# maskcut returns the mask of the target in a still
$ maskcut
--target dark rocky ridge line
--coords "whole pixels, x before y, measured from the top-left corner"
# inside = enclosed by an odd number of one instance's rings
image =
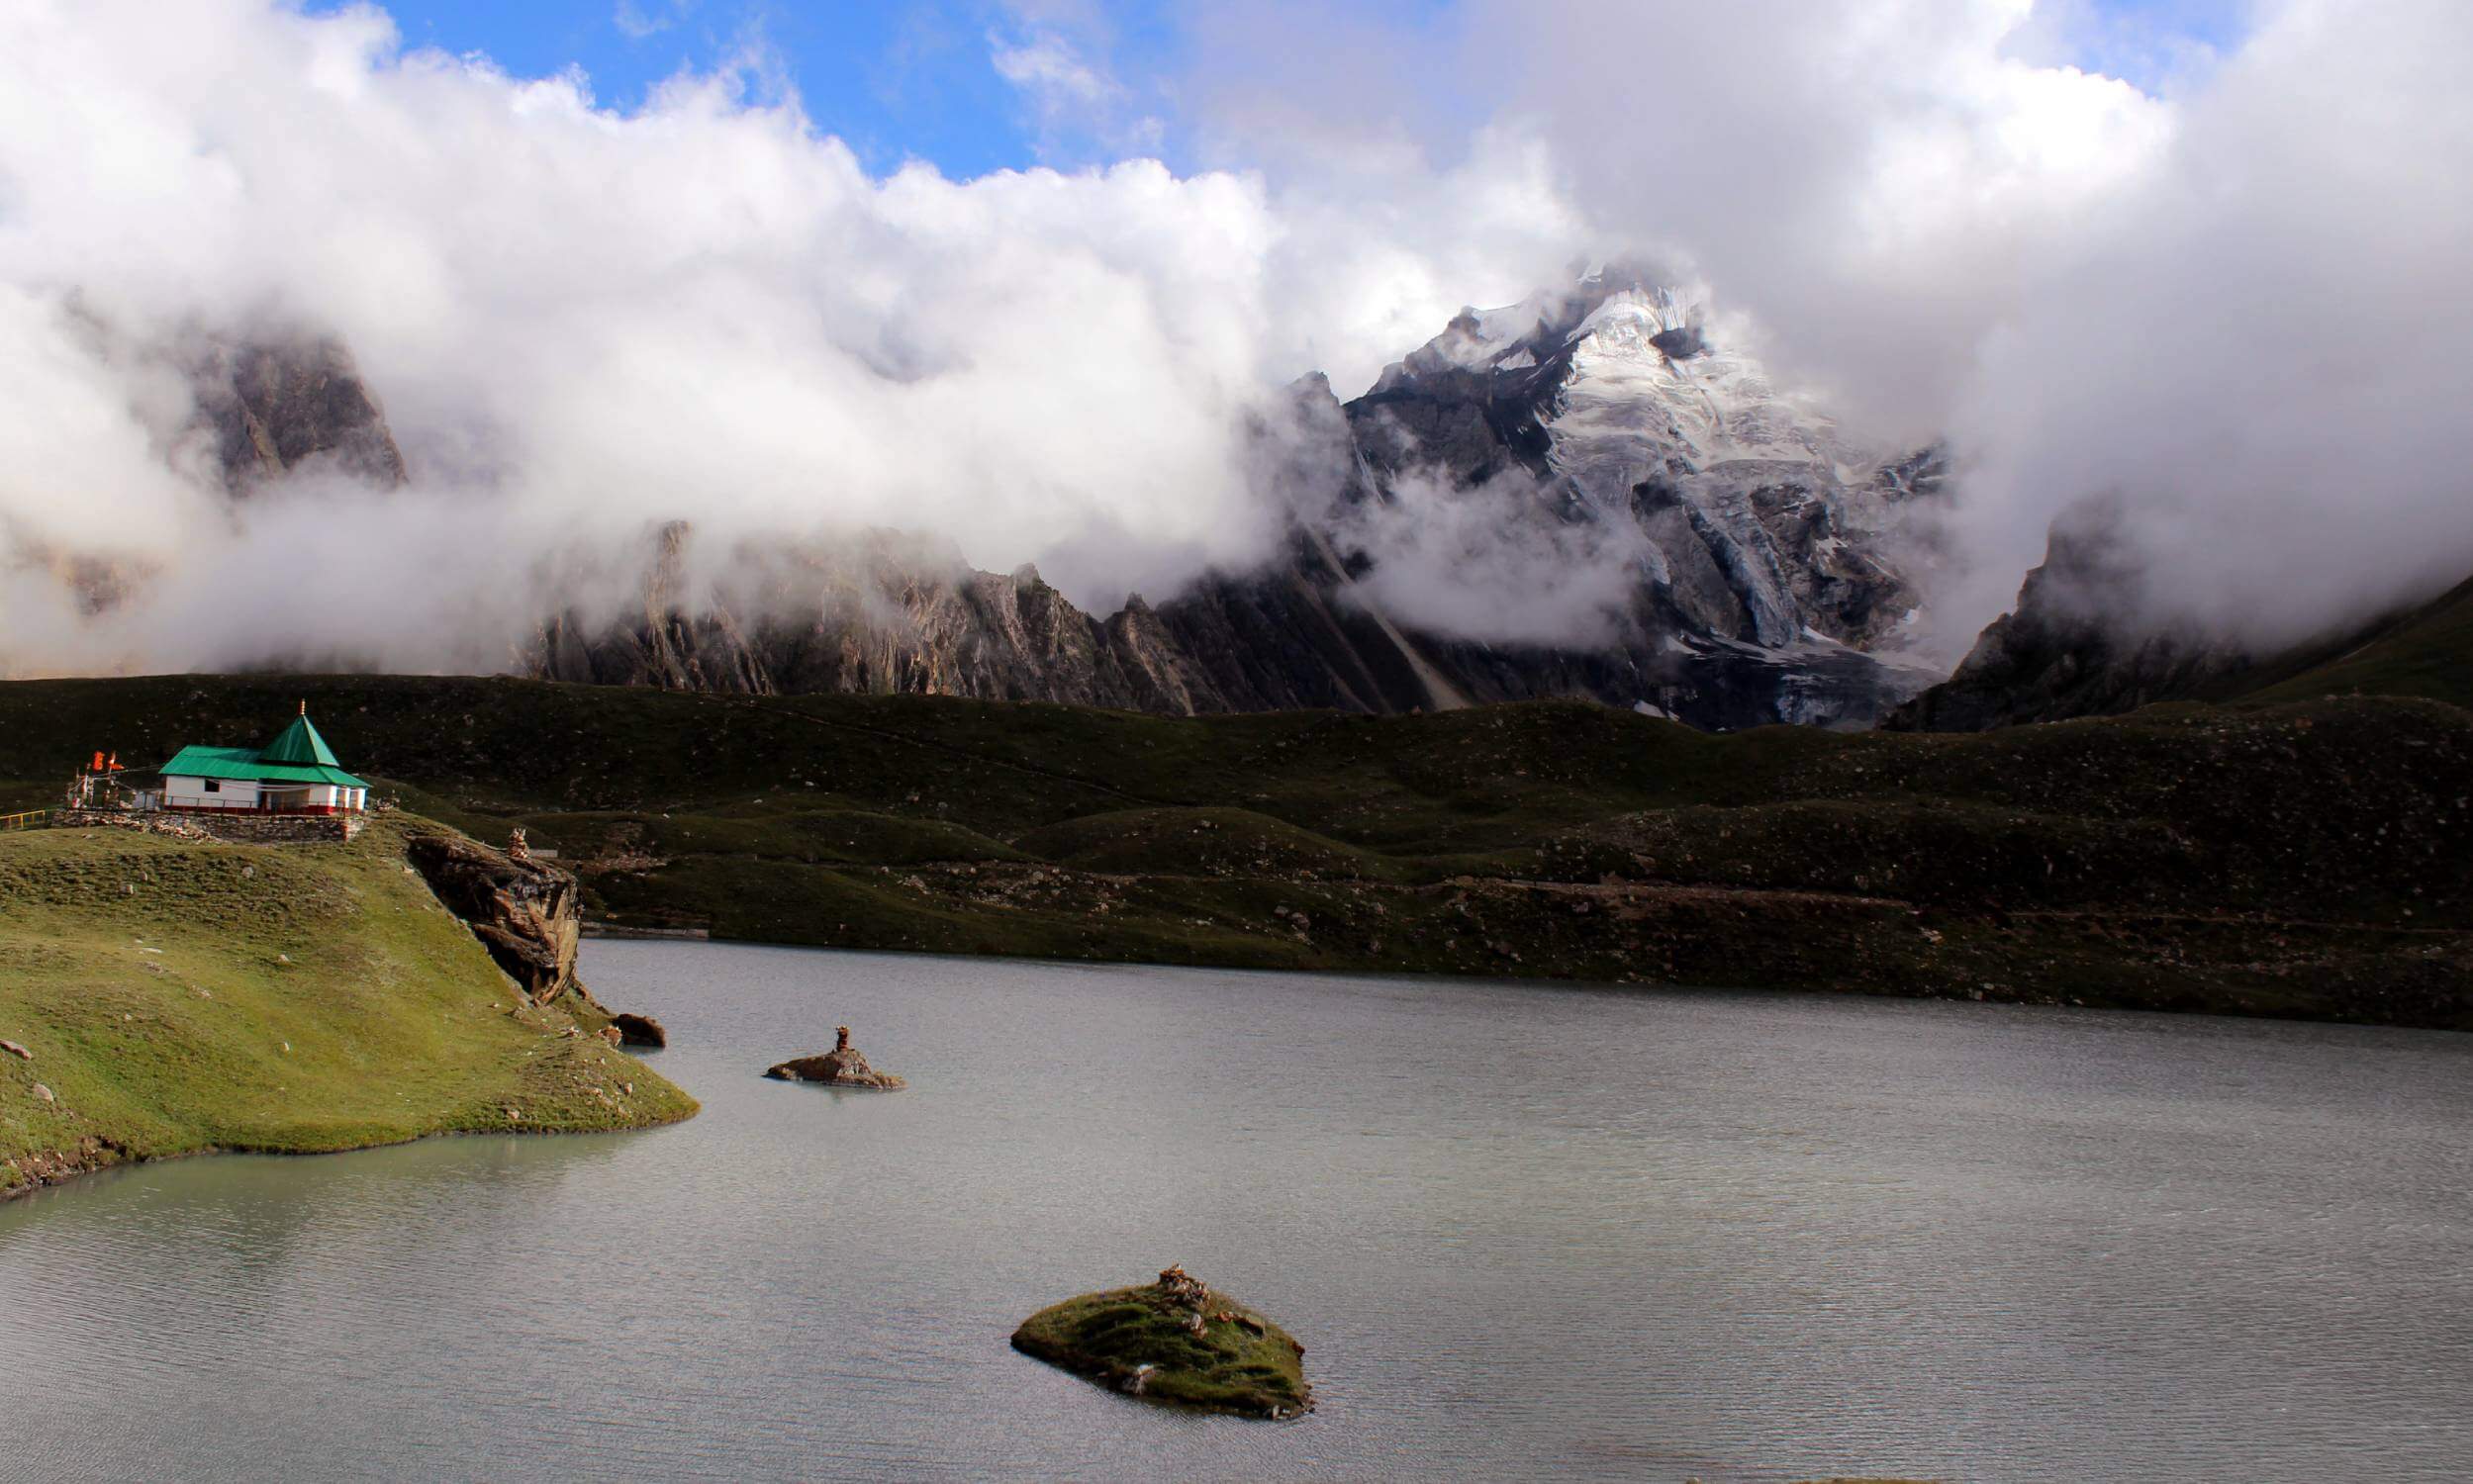
[[[1712,730],[1788,720],[1862,725],[1930,678],[1863,652],[1892,638],[1914,593],[1881,554],[1884,537],[1848,513],[1940,497],[1947,464],[1936,448],[1885,464],[1859,493],[1843,489],[1821,458],[1733,459],[1702,468],[1688,455],[1710,438],[1653,400],[1617,410],[1647,420],[1615,441],[1629,472],[1566,465],[1556,440],[1583,350],[1604,341],[1665,371],[1713,354],[1695,328],[1660,330],[1648,355],[1613,331],[1581,334],[1593,314],[1673,314],[1665,299],[1642,309],[1640,280],[1614,274],[1542,304],[1534,324],[1479,365],[1466,359],[1480,322],[1467,315],[1345,407],[1321,377],[1306,378],[1256,440],[1259,460],[1297,512],[1280,555],[1254,572],[1211,572],[1156,605],[1138,597],[1104,618],[1079,608],[1027,567],[1007,576],[971,571],[956,556],[887,532],[834,543],[721,553],[721,597],[690,609],[682,570],[696,533],[681,521],[652,534],[644,559],[640,605],[611,620],[571,610],[552,617],[524,668],[536,678],[735,694],[927,694],[1098,705],[1183,715],[1317,707],[1389,715],[1494,701],[1574,697],[1656,710]],[[1409,477],[1437,478],[1498,522],[1568,525],[1608,541],[1642,541],[1665,575],[1642,573],[1602,643],[1583,647],[1470,641],[1393,619],[1361,581],[1379,560],[1365,537]],[[1811,441],[1828,430],[1794,426],[1755,383],[1755,400],[1731,414],[1760,438]]]
[[[1027,566],[1005,577],[939,563],[923,569],[848,547],[746,555],[747,587],[693,613],[668,602],[690,532],[676,525],[661,531],[641,613],[600,626],[573,610],[548,623],[524,673],[545,680],[754,696],[812,694],[940,695],[992,700],[1038,700],[1187,715],[1299,709],[1400,714],[1510,700],[1582,697],[1625,708],[1642,701],[1710,729],[1734,729],[1775,721],[1801,706],[1848,718],[1867,715],[1882,695],[1881,667],[1853,649],[1817,649],[1790,666],[1755,646],[1724,641],[1682,651],[1647,643],[1607,650],[1565,650],[1432,637],[1405,630],[1352,598],[1352,582],[1317,543],[1300,536],[1286,564],[1249,577],[1209,574],[1178,598],[1154,606],[1138,598],[1102,620],[1080,609]]]
[[[1890,641],[1913,599],[1875,515],[1936,486],[1892,465],[1858,488],[1840,484],[1834,431],[1777,402],[1748,363],[1709,343],[1672,296],[1617,269],[1513,311],[1464,315],[1345,407],[1317,375],[1258,417],[1249,445],[1261,496],[1292,512],[1285,540],[1259,567],[1203,573],[1176,594],[1104,615],[1084,611],[1031,571],[982,573],[918,538],[879,532],[704,551],[684,521],[647,533],[624,612],[577,606],[557,572],[545,579],[538,636],[515,639],[511,669],[541,678],[747,695],[846,692],[1049,700],[1186,715],[1320,707],[1388,715],[1498,700],[1584,698],[1726,730],[1783,720],[1860,726],[1929,678],[1865,652]],[[347,348],[329,335],[199,340],[175,352],[236,506],[280,479],[327,472],[388,489],[407,487],[406,459]],[[1434,481],[1470,525],[1519,537],[1554,531],[1636,567],[1602,613],[1602,636],[1568,643],[1478,642],[1389,613],[1367,584],[1387,571],[1381,530],[1425,518],[1399,497],[1408,480]],[[72,553],[20,553],[71,588],[91,614],[122,604],[159,575]],[[274,669],[350,667],[351,655],[303,652],[254,657]],[[719,596],[683,581],[682,558],[692,553]]]

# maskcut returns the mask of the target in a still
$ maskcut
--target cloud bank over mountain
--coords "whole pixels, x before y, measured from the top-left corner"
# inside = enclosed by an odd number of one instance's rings
[[[2473,105],[2454,80],[2473,59],[2473,9],[2439,0],[2269,0],[2250,8],[2248,35],[2222,54],[2185,41],[2164,63],[2161,96],[2057,61],[2082,26],[2092,50],[2121,52],[2137,39],[2088,7],[2020,0],[1880,0],[1825,8],[1778,0],[1704,5],[1474,0],[1451,9],[1448,33],[1370,38],[1362,25],[1297,5],[1262,27],[1233,5],[1220,11],[1221,54],[1252,55],[1262,80],[1222,76],[1214,89],[1229,154],[1274,158],[1360,199],[1396,199],[1461,148],[1444,97],[1489,100],[1489,150],[1535,149],[1561,200],[1597,236],[1644,245],[1712,283],[1779,372],[1824,392],[1856,424],[1886,435],[1950,437],[1964,475],[1936,615],[1946,649],[2007,604],[2055,513],[2090,496],[2119,495],[2151,573],[2147,616],[2237,626],[2269,643],[2462,575],[2473,563],[2473,495],[2454,438],[2456,389],[2473,376],[2473,305],[2456,268],[2473,223]],[[1369,49],[1415,64],[1353,70],[1333,58]]]
[[[265,0],[26,0],[0,18],[0,648],[40,668],[238,664],[307,636],[399,668],[497,664],[548,572],[593,571],[658,521],[685,516],[726,541],[877,525],[938,534],[983,568],[1030,562],[1093,608],[1266,554],[1284,519],[1246,439],[1287,379],[1323,368],[1345,398],[1467,304],[1507,303],[1607,252],[1648,250],[1719,295],[1712,331],[1752,344],[1883,439],[1948,434],[1965,470],[1937,615],[1955,644],[2008,599],[2053,513],[2091,493],[2122,493],[2170,604],[2273,633],[2306,627],[2473,564],[2473,509],[2451,441],[2452,396],[2473,370],[2473,301],[2458,288],[2473,130],[2456,78],[2473,55],[2473,14],[2441,0],[2269,3],[2236,51],[2191,61],[2162,97],[2047,59],[2052,15],[2019,0],[1521,5],[1472,0],[1408,30],[1305,7],[1202,6],[1186,96],[1197,159],[947,178],[923,163],[879,176],[816,130],[767,57],[676,80],[631,113],[596,107],[586,79],[510,77],[484,60],[404,48],[379,9],[311,17]],[[382,399],[422,500],[392,499],[314,472],[233,510],[215,480],[179,369],[186,346],[291,328],[339,338]],[[1119,97],[1098,59],[993,34],[1052,130]],[[68,551],[159,574],[147,601],[100,624],[77,613],[52,573]],[[1545,598],[1504,607],[1506,638],[1558,621]],[[1450,605],[1463,632],[1483,628],[1480,603]]]

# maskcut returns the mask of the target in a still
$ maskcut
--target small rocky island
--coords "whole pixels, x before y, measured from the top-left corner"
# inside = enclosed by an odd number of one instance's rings
[[[1031,1315],[1010,1338],[1015,1349],[1124,1393],[1177,1406],[1275,1420],[1298,1416],[1312,1409],[1312,1395],[1301,1369],[1302,1346],[1276,1324],[1172,1265],[1152,1284],[1094,1293],[1062,1302]]]
[[[837,1027],[837,1045],[831,1053],[794,1059],[768,1068],[764,1075],[774,1079],[876,1090],[898,1090],[907,1085],[901,1076],[873,1069],[863,1055],[850,1045],[850,1027]]]

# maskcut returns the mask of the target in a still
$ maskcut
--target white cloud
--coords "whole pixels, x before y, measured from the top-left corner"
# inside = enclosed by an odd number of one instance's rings
[[[2271,641],[2298,638],[2335,616],[2358,616],[2404,594],[2461,580],[2473,565],[2473,482],[2459,432],[2461,389],[2473,383],[2473,297],[2464,290],[2464,247],[2473,233],[2473,107],[2457,81],[2473,57],[2473,11],[2447,0],[2394,0],[2375,7],[2298,0],[2263,18],[2260,32],[2181,110],[2171,147],[2076,223],[2044,260],[2028,294],[1982,337],[1952,429],[1976,455],[1962,530],[1975,545],[1978,591],[1955,596],[1957,612],[1997,605],[2006,574],[2039,550],[2043,527],[2059,508],[2091,493],[2123,496],[2131,535],[2150,563],[2149,612],[2235,626]]]
[[[998,33],[990,36],[992,63],[1000,76],[1032,97],[1044,113],[1091,109],[1121,95],[1122,88],[1091,67],[1065,39],[1053,33],[1040,32],[1018,41],[1008,41]]]
[[[2473,124],[2459,79],[2473,62],[2473,9],[2454,0],[2273,0],[2237,7],[2248,30],[2226,53],[2034,0],[1729,0],[1463,1],[1435,29],[1387,30],[1361,15],[1229,2],[1211,7],[1213,141],[1223,157],[1278,159],[1288,202],[1344,202],[1348,220],[1385,223],[1439,212],[1462,243],[1483,212],[1438,183],[1514,139],[1536,159],[1528,220],[1562,214],[1567,241],[1636,244],[1703,279],[1755,321],[1772,365],[1880,436],[1953,435],[1971,470],[1953,538],[1970,559],[1936,604],[1945,642],[1959,646],[2009,600],[2056,511],[2093,493],[2124,491],[2158,573],[2151,604],[2279,639],[2473,569],[2473,495],[2454,438],[2456,389],[2473,382],[2473,298],[2461,286],[2462,243],[2473,239]],[[2162,96],[2067,63],[2133,44],[2171,54]],[[1440,98],[1490,120],[1474,140],[1435,113]],[[1418,266],[1451,262],[1450,249],[1421,245]]]
[[[406,664],[472,649],[454,615],[498,612],[515,572],[545,551],[635,542],[649,521],[691,516],[715,539],[885,526],[942,532],[986,568],[1035,561],[1080,601],[1104,609],[1134,587],[1164,595],[1204,561],[1242,562],[1270,547],[1277,519],[1243,476],[1246,416],[1324,346],[1362,365],[1374,352],[1331,342],[1335,324],[1413,322],[1384,308],[1447,276],[1414,266],[1414,247],[1288,214],[1259,177],[1224,172],[1179,177],[1155,162],[951,180],[920,164],[879,179],[743,68],[672,80],[633,115],[594,108],[581,78],[515,79],[475,60],[400,50],[385,17],[362,9],[315,19],[256,0],[202,0],[170,10],[130,0],[41,0],[0,13],[0,381],[29,389],[7,417],[0,513],[31,542],[110,550],[180,573],[93,642],[155,664],[228,663],[285,609],[265,562],[300,539],[300,504],[252,503],[237,528],[204,478],[171,475],[159,455],[184,413],[151,345],[299,325],[333,330],[351,347],[405,448],[417,486],[392,505],[340,505],[318,544],[337,636]],[[57,603],[48,577],[10,572],[11,648],[32,630],[14,609]]]
[[[2473,131],[2458,79],[2473,56],[2473,10],[2449,0],[2278,0],[2244,43],[2161,98],[2036,50],[2029,0],[1467,3],[1416,33],[1311,8],[1205,7],[1195,31],[1214,75],[1183,82],[1216,170],[1181,175],[1151,161],[951,180],[922,165],[875,178],[755,61],[674,80],[633,115],[595,108],[580,77],[527,80],[399,44],[376,10],[309,17],[268,0],[19,0],[0,16],[0,538],[24,553],[92,548],[176,568],[159,601],[95,642],[154,664],[211,663],[288,611],[277,598],[231,603],[316,521],[280,501],[232,521],[195,476],[175,381],[145,346],[293,322],[334,329],[355,349],[413,462],[419,488],[393,503],[337,505],[323,610],[398,664],[469,652],[545,553],[634,540],[647,521],[687,514],[726,539],[876,524],[942,532],[982,567],[1033,560],[1090,606],[1269,549],[1273,517],[1243,477],[1245,417],[1288,377],[1322,366],[1345,397],[1464,305],[1516,301],[1578,255],[1635,245],[1676,263],[1752,314],[1787,378],[1829,387],[1861,426],[1957,436],[1973,474],[1955,539],[1977,559],[1943,617],[1960,635],[2008,597],[2053,511],[2090,492],[2124,490],[2180,604],[2282,632],[2473,565],[2453,399],[2473,378],[2473,298],[2461,290]],[[1141,116],[1076,15],[1014,7],[994,58],[1035,107]],[[21,566],[0,574],[7,645],[53,655],[67,628],[51,579]]]
[[[1027,103],[1041,158],[1052,158],[1087,140],[1114,156],[1157,153],[1166,130],[1163,120],[1141,109],[1133,94],[1102,62],[1093,58],[1063,33],[1043,25],[1016,36],[994,30],[988,36],[991,65]]]
[[[683,16],[684,5],[679,3],[645,6],[634,0],[618,0],[613,17],[613,24],[629,40],[642,41],[674,27]]]

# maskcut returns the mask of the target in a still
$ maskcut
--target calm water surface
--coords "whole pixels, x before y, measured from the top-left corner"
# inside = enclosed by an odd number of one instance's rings
[[[1061,966],[689,945],[597,943],[586,968],[605,1000],[660,1015],[674,1039],[656,1065],[705,1099],[703,1116],[669,1131],[563,1139],[459,1139],[322,1159],[213,1159],[125,1171],[0,1209],[0,1479],[1524,1478],[1768,1481],[1853,1471],[1979,1480],[2439,1480],[2473,1474],[2473,1037],[1976,1006]],[[1322,1410],[1291,1426],[1170,1416],[1010,1353],[1017,1319],[1070,1293],[1137,1280],[1173,1260],[1268,1309],[1304,1339]],[[760,1081],[769,1062],[828,1047],[840,1021],[912,1091],[874,1096]]]

